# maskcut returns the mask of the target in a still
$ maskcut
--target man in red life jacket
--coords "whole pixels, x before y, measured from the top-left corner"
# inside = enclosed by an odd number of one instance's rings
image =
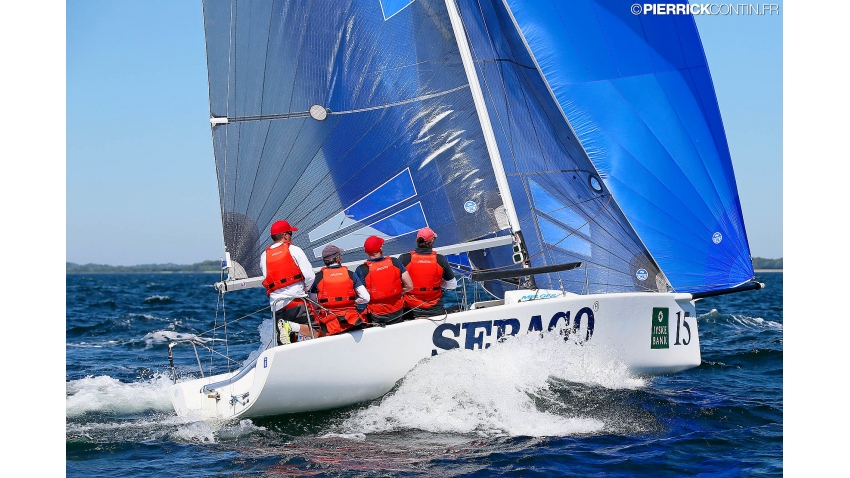
[[[370,322],[380,324],[389,324],[401,321],[403,310],[403,302],[402,295],[411,290],[413,286],[409,275],[404,267],[397,258],[384,257],[382,248],[384,240],[375,236],[370,236],[364,243],[364,249],[369,259],[357,268],[355,273],[363,282],[370,296],[370,300],[366,309],[370,318]]]
[[[370,296],[361,279],[342,265],[341,256],[343,250],[332,244],[325,247],[322,252],[322,257],[326,267],[317,273],[311,291],[311,298],[321,306],[317,312],[317,316],[323,336],[332,335],[347,331],[360,329],[369,322],[359,312],[355,306],[369,303]]]
[[[311,264],[302,249],[291,242],[293,232],[299,230],[284,220],[278,220],[271,226],[270,232],[273,243],[262,253],[260,261],[264,277],[263,285],[269,297],[270,305],[275,308],[275,335],[278,345],[288,344],[291,340],[291,332],[296,331],[306,336],[311,335],[305,301],[298,298],[305,298],[314,281],[315,277]]]
[[[443,316],[445,312],[442,289],[455,290],[457,283],[454,273],[445,256],[438,254],[432,250],[437,234],[426,226],[418,231],[416,240],[417,246],[415,250],[400,255],[399,260],[405,267],[410,275],[414,289],[404,295],[405,320],[422,317]]]

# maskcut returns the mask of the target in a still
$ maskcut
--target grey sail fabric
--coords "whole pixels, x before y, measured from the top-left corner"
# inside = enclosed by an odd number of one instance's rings
[[[446,245],[493,236],[508,227],[473,103],[443,0],[407,3],[370,1],[234,1],[205,1],[204,16],[207,46],[212,130],[226,250],[248,276],[260,275],[259,256],[271,242],[268,233],[271,223],[283,218],[299,229],[292,240],[304,250],[315,266],[321,265],[320,249],[331,242],[344,249],[343,261],[363,260],[362,243],[372,234],[386,239],[385,252],[394,255],[413,248],[416,230],[427,225],[439,231],[441,244]]]

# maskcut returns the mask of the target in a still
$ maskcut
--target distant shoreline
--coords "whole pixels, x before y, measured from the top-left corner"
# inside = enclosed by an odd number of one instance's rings
[[[193,273],[222,273],[221,261],[216,261],[210,260],[188,265],[176,264],[171,263],[165,264],[145,264],[130,266],[116,266],[101,264],[79,264],[66,262],[66,274],[101,274],[105,273],[116,274],[170,274]]]
[[[95,274],[119,274],[123,275],[144,274],[218,274],[222,271],[215,270],[213,271],[66,271],[66,275]]]
[[[192,264],[176,264],[172,263],[160,264],[143,264],[131,266],[117,266],[91,263],[81,264],[66,262],[66,275],[83,274],[188,274],[192,273],[211,274],[223,274],[222,262],[218,260],[208,260]],[[751,262],[755,273],[782,273],[782,258],[776,259],[766,259],[758,257],[754,257]]]

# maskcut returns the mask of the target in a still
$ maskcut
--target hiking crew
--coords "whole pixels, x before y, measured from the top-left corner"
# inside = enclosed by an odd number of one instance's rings
[[[452,269],[444,255],[438,254],[432,250],[434,241],[437,236],[432,229],[426,227],[419,230],[417,234],[417,249],[400,255],[399,260],[409,273],[414,288],[404,295],[404,319],[408,320],[413,318],[446,315],[443,298],[443,289],[454,290],[458,285]]]
[[[315,276],[310,263],[302,249],[291,243],[292,233],[297,230],[284,220],[280,220],[271,225],[270,232],[273,243],[261,254],[260,263],[264,278],[263,285],[269,298],[271,307],[275,307],[275,336],[278,345],[288,344],[293,340],[292,335],[293,330],[307,336],[311,335],[305,301],[297,298],[304,298],[314,282]]]
[[[376,236],[370,236],[364,243],[364,250],[369,257],[367,261],[356,269],[355,273],[363,282],[370,296],[369,302],[365,309],[370,318],[370,322],[380,324],[389,324],[401,321],[404,303],[402,295],[411,290],[413,286],[409,275],[405,268],[397,258],[384,257],[382,248],[384,240]]]
[[[369,322],[357,309],[357,304],[365,304],[369,302],[370,296],[361,279],[341,264],[342,249],[330,244],[323,249],[322,257],[326,267],[316,274],[316,278],[310,292],[313,300],[319,304],[317,312],[317,321],[319,322],[322,336],[334,335],[343,332],[362,328]]]

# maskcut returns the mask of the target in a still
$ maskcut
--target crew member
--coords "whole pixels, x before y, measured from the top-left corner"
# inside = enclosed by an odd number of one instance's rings
[[[315,279],[311,264],[302,249],[292,243],[292,233],[298,230],[283,219],[272,224],[270,232],[273,243],[262,253],[260,261],[264,279],[263,284],[269,297],[270,304],[275,310],[275,335],[278,345],[289,344],[293,339],[292,332],[296,331],[305,336],[312,336],[308,321],[308,312],[305,299]]]
[[[455,275],[446,258],[432,250],[437,234],[431,229],[426,227],[419,230],[416,237],[417,246],[415,250],[400,255],[399,260],[406,268],[412,280],[413,289],[404,295],[405,320],[422,317],[440,316],[446,313],[443,298],[443,289],[454,290],[458,284]]]
[[[356,305],[368,304],[370,296],[361,279],[342,265],[341,256],[343,250],[332,244],[325,247],[322,252],[322,257],[326,267],[317,273],[311,291],[311,298],[321,306],[317,311],[317,318],[321,328],[321,335],[326,336],[352,330],[356,330],[365,326],[368,322],[357,309]]]
[[[370,300],[366,308],[371,323],[384,324],[395,323],[401,321],[403,310],[403,302],[402,295],[411,290],[413,286],[409,275],[405,268],[397,258],[384,257],[382,248],[384,240],[376,236],[369,236],[364,243],[364,250],[368,257],[367,261],[356,269],[355,273],[363,282],[370,296]]]

